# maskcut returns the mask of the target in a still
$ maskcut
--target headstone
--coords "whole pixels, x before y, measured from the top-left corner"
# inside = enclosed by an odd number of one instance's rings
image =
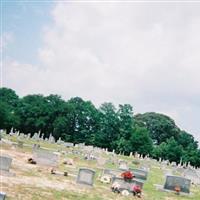
[[[96,172],[90,169],[82,168],[78,170],[80,171],[79,172],[77,178],[77,183],[86,185],[93,186],[94,179],[95,173]]]
[[[41,140],[44,140],[44,133],[42,133],[41,138]]]
[[[69,148],[74,146],[74,144],[69,142],[65,142],[64,145],[64,146]]]
[[[180,187],[180,192],[189,193],[190,193],[190,190],[191,180],[187,179],[183,177],[177,176],[167,176],[166,179],[164,187],[164,189],[171,190],[171,191],[175,191],[175,187],[178,187],[176,186]]]
[[[58,165],[59,155],[47,150],[43,149],[34,149],[33,152],[33,158],[37,163],[37,164],[49,166],[56,167]]]
[[[55,139],[52,135],[51,133],[49,137],[49,142],[51,143],[55,143]]]
[[[63,140],[62,142],[61,138],[60,136],[56,143],[58,144],[62,144]]]
[[[16,135],[19,136],[20,135],[20,131],[17,131]]]
[[[126,161],[120,161],[119,164],[119,169],[122,170],[128,170],[128,166]]]
[[[132,168],[128,169],[132,172],[136,179],[145,180],[147,180],[148,172],[148,171],[140,169],[130,169]]]
[[[12,160],[12,158],[5,156],[0,156],[0,169],[1,171],[5,171],[9,172],[9,170],[11,166]]]
[[[176,162],[172,162],[171,165],[172,167],[176,167]]]
[[[93,147],[94,148],[91,144],[90,146],[85,146],[84,145],[83,150],[89,152],[93,151]]]
[[[30,139],[31,137],[31,133],[28,133],[27,135],[27,139]]]
[[[116,176],[121,173],[118,172],[120,171],[109,169],[104,169],[102,173],[102,176],[107,175],[108,175],[112,177]]]
[[[35,140],[39,140],[39,134],[38,133],[34,133],[33,137],[31,138]]]
[[[10,133],[8,134],[13,135],[15,134],[13,130],[14,130],[12,126]]]
[[[128,181],[126,181],[122,178],[117,177],[113,177],[112,180],[112,184],[118,183],[119,185],[119,190],[121,191],[125,190],[132,191],[133,186],[138,185],[136,186],[140,186],[140,188],[143,188],[143,184],[144,184],[141,180],[141,182],[137,180],[133,179],[127,182]]]
[[[83,148],[85,145],[85,143],[79,143],[78,146],[79,148]]]
[[[176,168],[176,173],[179,172],[177,173],[183,174],[185,170],[184,168],[179,166],[179,167]],[[187,177],[186,176],[186,178],[187,178]]]

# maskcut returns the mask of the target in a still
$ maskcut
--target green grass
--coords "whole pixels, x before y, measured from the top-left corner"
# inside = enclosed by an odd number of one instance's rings
[[[38,172],[37,169],[26,171],[20,171],[21,175],[29,177],[37,177],[43,179],[44,177],[53,183],[55,181],[59,181],[61,182],[66,180],[72,183],[75,187],[73,191],[67,188],[65,190],[61,190],[45,188],[40,188],[24,184],[16,184],[6,183],[0,184],[8,195],[7,200],[41,200],[45,199],[52,200],[109,200],[113,199],[116,200],[132,200],[137,199],[132,196],[124,197],[119,194],[112,193],[109,184],[104,184],[99,181],[98,178],[101,173],[101,167],[98,166],[96,161],[87,161],[83,159],[83,157],[78,158],[78,155],[68,154],[70,155],[61,155],[61,162],[58,170],[62,171],[66,171],[73,174],[77,173],[80,167],[87,167],[95,170],[96,171],[94,187],[92,188],[87,188],[82,189],[82,186],[75,184],[76,178],[74,177],[60,177],[52,176],[47,169],[47,171],[42,171]],[[165,180],[164,174],[158,163],[156,163],[153,161],[140,161],[139,166],[142,166],[145,162],[151,165],[151,168],[148,175],[148,180],[145,182],[143,190],[143,195],[142,199],[147,200],[200,200],[200,186],[196,187],[192,185],[191,190],[192,195],[179,195],[179,196],[172,192],[165,192],[157,190],[154,184],[163,185]],[[44,147],[54,149],[61,149],[60,145],[54,144],[49,144],[45,142],[40,142],[41,146]],[[61,163],[66,158],[70,158],[74,159],[75,166],[68,166]],[[128,161],[130,167],[136,168],[138,165],[131,164],[133,159],[132,157],[119,156],[120,159],[123,159]],[[117,169],[117,166],[110,163],[106,163],[103,168]],[[24,147],[23,149],[17,148],[16,151],[30,152],[32,147]],[[1,144],[1,149],[7,150],[11,149],[10,145]],[[36,142],[32,140],[26,140],[22,140],[27,144],[31,145]],[[16,142],[17,138],[16,137],[4,136],[8,139]],[[105,154],[104,157],[109,158],[109,156]],[[20,169],[13,167],[13,169],[21,170]],[[65,150],[68,151],[67,147]]]

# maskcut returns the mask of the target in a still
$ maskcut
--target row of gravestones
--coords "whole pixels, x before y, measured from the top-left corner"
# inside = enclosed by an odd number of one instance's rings
[[[102,152],[102,149],[93,147],[94,146],[85,146],[85,144],[83,143],[75,145],[77,146],[82,148],[82,150],[87,151],[94,151],[94,149],[99,152]],[[176,169],[176,163],[173,162],[170,164],[169,161],[162,161],[162,162],[160,161],[162,165],[162,167],[164,167],[169,164],[173,167],[175,167]],[[73,143],[65,143],[63,144],[67,147],[73,147],[74,145]],[[35,133],[33,137],[34,138],[40,138],[40,131],[39,133]],[[49,141],[51,142],[55,141],[55,140],[51,134],[50,133]],[[23,142],[19,141],[18,142],[18,147],[23,147]],[[87,156],[89,159],[87,160],[90,160],[90,157],[92,161],[94,157],[97,157],[90,154],[92,156]],[[195,181],[195,177],[193,182],[199,184],[199,182],[197,178]],[[18,134],[22,136],[20,137],[25,137],[25,135],[23,134]],[[135,156],[136,157],[140,156],[140,155],[136,153]],[[182,174],[186,177],[190,177],[188,176],[184,174]],[[121,168],[127,168],[122,166]],[[13,132],[13,129],[10,131]],[[180,169],[180,165],[179,167],[177,167],[178,168]],[[60,141],[62,140],[60,139],[59,139]],[[122,164],[123,166],[123,163]]]
[[[85,143],[78,143],[80,144],[76,144],[75,147],[79,147],[80,148],[84,151],[88,152],[91,151],[100,153],[105,149],[103,149],[96,147],[90,146],[86,146]],[[44,141],[44,140],[49,142],[51,143],[55,143],[55,138],[51,135],[53,134],[50,134],[49,138],[44,139],[44,134],[39,132],[40,133],[34,133],[34,136],[33,134],[32,139],[39,141]],[[31,138],[31,134],[30,133],[26,135],[22,133],[21,134],[18,130],[17,132],[15,131],[14,133],[13,128],[12,128],[10,132],[10,135],[15,135],[20,139],[26,138],[27,139]],[[61,140],[61,138],[60,138],[57,140],[57,144],[62,145],[66,147],[74,147],[74,144],[69,142],[65,142]]]
[[[94,151],[102,152],[102,149],[93,147],[94,146],[87,146],[83,143],[79,143],[81,144],[76,144],[75,147],[79,147],[86,151]],[[22,133],[21,134],[18,130],[17,132],[12,128],[10,132],[10,135],[14,135],[15,134],[21,138],[30,138],[31,136],[31,134],[25,135]],[[169,165],[173,166],[171,167],[175,167],[177,166],[175,162],[170,163],[167,159],[167,161],[162,161],[160,157],[159,162],[160,162],[162,166]],[[39,132],[40,133],[35,133],[32,138],[32,139],[39,140],[44,140],[44,134],[42,134]],[[74,145],[73,143],[65,142],[61,140],[61,138],[59,138],[59,140],[57,142],[58,144],[62,144],[66,147],[73,147]],[[45,139],[51,143],[53,143],[55,142],[55,138],[54,138],[51,133],[48,140],[47,138]],[[183,166],[181,161],[178,166],[180,167],[181,166],[186,167],[191,165],[189,164],[183,163]],[[136,152],[134,155],[135,158],[142,158],[142,155],[141,155]],[[147,156],[144,158],[148,159],[149,157]],[[131,156],[134,154],[132,153],[129,155]],[[104,150],[107,151],[107,150],[108,149]],[[41,134],[41,138],[40,136]]]
[[[193,169],[188,170],[184,172],[184,177],[169,175],[169,173],[166,173],[166,180],[164,185],[164,189],[174,191],[176,186],[179,186],[180,188],[180,192],[189,193],[190,193],[190,188],[191,182],[196,182],[194,183],[199,184],[200,180],[200,176],[197,171],[193,171],[195,170]],[[144,170],[138,169],[128,169],[127,163],[124,161],[120,161],[119,164],[119,169],[122,170],[129,170],[134,174],[135,178],[138,182],[137,185],[138,183],[141,187],[143,186],[143,182],[140,181],[143,180],[143,181],[147,179],[147,176],[148,172]],[[128,189],[129,185],[131,187],[133,186],[131,184],[135,184],[133,179],[133,183],[130,184],[130,185],[125,182],[119,178],[115,178],[115,181],[123,183],[125,185],[121,188],[124,189]],[[115,174],[116,172],[109,170],[105,170],[104,173],[111,174]]]
[[[50,142],[50,143],[54,143],[55,142],[55,138],[51,135],[53,134],[50,134],[49,138],[44,139],[44,133],[41,133],[39,130],[39,133],[34,133],[34,134],[31,138],[31,133],[26,134],[22,133],[19,133],[21,132],[15,130],[15,132],[13,128],[12,128],[9,134],[9,135],[14,136],[14,135],[18,137],[18,139],[24,139],[22,138],[31,139],[29,138],[39,141],[45,141],[43,140]]]
[[[104,170],[103,175],[108,174],[113,176],[113,182],[121,182],[122,187],[120,188],[125,189],[131,188],[133,184],[137,184],[138,185],[142,188],[143,186],[143,182],[138,180],[138,179],[142,180],[140,179],[146,180],[147,178],[147,172],[144,171],[139,169],[129,169],[132,170],[137,179],[133,180],[129,185],[126,181],[125,183],[122,178],[116,177],[117,171],[106,169],[108,170]],[[173,176],[167,176],[166,179],[165,186],[164,184],[164,189],[170,190],[174,191],[174,189],[177,185],[180,186],[181,193],[182,192],[189,193],[190,191],[190,185],[191,181],[190,180],[183,177]],[[91,170],[92,169],[80,168],[79,171],[77,178],[77,183],[86,184],[86,185],[90,185],[92,186],[94,181],[95,171]],[[58,157],[56,154],[44,151],[40,151],[38,155],[38,151],[35,157],[38,162],[43,164],[54,165],[57,163]],[[11,166],[12,160],[12,158],[5,156],[0,156],[0,170],[9,172]],[[51,160],[50,162],[48,161]]]
[[[168,169],[164,166],[163,165],[163,169],[166,175],[167,174],[180,174],[181,176],[186,178],[187,179],[191,180],[191,183],[196,185],[200,185],[200,174],[199,169],[197,169],[193,167],[190,166],[190,165],[186,167],[183,166],[171,165],[172,167],[172,169]]]
[[[38,164],[42,164],[47,165],[56,166],[58,159],[58,155],[51,153],[53,152],[49,152],[41,150],[39,151],[35,151],[34,153],[34,157]],[[181,191],[184,192],[188,192],[189,190],[188,184],[189,186],[191,181],[187,178],[172,176],[167,176],[166,182],[164,188],[165,189],[171,189],[172,191],[172,187],[174,190],[174,185],[180,185],[181,187]],[[124,161],[119,161],[119,165],[121,170],[127,170],[127,163]],[[5,167],[5,166],[9,166],[9,160],[7,163],[4,158],[4,160],[1,159],[1,165]],[[133,171],[136,176],[137,174],[137,172]],[[141,179],[141,177],[137,177],[139,178],[137,179]],[[140,176],[140,172],[139,175]],[[186,174],[187,176],[187,173]]]
[[[190,188],[191,180],[187,179],[187,178],[170,175],[166,176],[166,181],[163,189],[172,190],[174,191],[175,186],[180,186],[181,192],[189,193],[190,192]],[[40,149],[41,150],[36,150],[33,152],[33,156],[35,160],[36,160],[38,164],[48,165],[52,166],[56,166],[58,162],[58,155],[49,151]],[[93,170],[87,169],[80,169],[77,178],[77,183],[80,183],[88,185],[93,185],[93,182],[95,173]],[[143,170],[137,169],[128,169],[134,173],[136,179],[128,185],[131,187],[131,184],[138,184],[142,187],[143,186],[143,182],[137,180],[146,180],[147,178],[147,174],[148,173]],[[7,171],[9,171],[11,165],[12,159],[8,157],[2,156],[0,158],[0,170]],[[122,179],[116,177],[113,171],[111,172],[105,170],[103,174],[113,174],[113,182],[118,181],[119,183],[119,181],[123,182],[124,184],[122,184],[124,188],[128,188],[127,183],[124,183],[123,181]],[[120,170],[127,170],[127,165],[125,168],[125,164],[124,161],[120,161],[119,163],[120,167]]]
[[[193,168],[186,168],[188,169],[184,169],[183,173],[182,171],[182,176],[183,176],[188,179],[190,179],[192,183],[196,185],[200,185],[200,173],[198,172],[199,171]]]
[[[105,152],[107,153],[114,154],[116,153],[114,151],[111,153],[106,149],[102,149],[97,147],[90,146],[86,146],[85,143],[81,143],[77,144],[74,146],[74,144],[69,142],[65,142],[60,139],[62,138],[59,138],[57,142],[57,144],[62,145],[66,147],[78,147],[85,153],[83,154],[89,153],[88,160],[91,160],[96,159],[97,156],[93,155],[95,154],[99,154]],[[19,141],[18,142],[18,147],[23,147],[23,142],[19,140],[21,139],[25,139],[24,138],[28,139],[31,138],[31,134],[30,133],[27,135],[24,134],[19,132],[20,131],[13,131],[14,129],[12,128],[10,132],[10,135],[15,135],[17,136]],[[32,139],[39,141],[44,141],[44,134],[41,134],[40,130],[39,133],[35,133],[32,137]],[[55,143],[55,138],[54,138],[51,133],[48,140],[46,137],[45,141],[47,141],[51,143]]]

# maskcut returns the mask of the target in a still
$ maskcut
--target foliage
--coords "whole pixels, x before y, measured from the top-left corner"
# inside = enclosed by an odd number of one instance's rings
[[[76,143],[85,143],[89,145],[94,145],[99,147],[106,148],[111,151],[114,149],[117,153],[123,153],[127,155],[131,152],[137,152],[143,155],[149,155],[157,159],[160,158],[178,162],[181,160],[184,162],[189,162],[195,166],[200,166],[200,152],[197,142],[192,135],[179,129],[176,125],[173,119],[165,115],[153,112],[134,115],[132,106],[128,104],[120,104],[117,108],[111,102],[104,103],[97,109],[90,101],[86,101],[79,97],[74,97],[67,101],[63,100],[60,96],[54,95],[44,96],[40,94],[36,95],[29,95],[19,98],[13,90],[8,88],[0,88],[0,129],[6,129],[8,133],[12,127],[26,134],[31,133],[32,135],[36,132],[40,131],[44,133],[44,137],[48,138],[51,133],[57,141],[60,138],[65,141]]]
[[[151,154],[151,153],[153,149],[153,144],[152,140],[149,136],[149,133],[147,129],[143,127],[136,126],[134,130],[130,139],[130,143],[132,151],[133,152],[137,152],[143,155]]]
[[[174,138],[178,138],[180,130],[179,129],[176,125],[174,121],[169,117],[165,115],[157,113],[151,112],[150,113],[140,114],[136,115],[135,117],[136,123],[145,127],[146,127],[149,132],[151,137],[153,140],[155,144],[160,144],[168,139],[173,136]]]

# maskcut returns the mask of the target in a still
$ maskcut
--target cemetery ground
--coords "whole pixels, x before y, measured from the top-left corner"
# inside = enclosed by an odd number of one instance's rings
[[[51,144],[45,141],[40,141],[38,142],[42,148],[46,148],[53,152],[60,152],[60,156],[58,168],[56,168],[56,171],[63,172],[68,172],[68,176],[56,175],[50,173],[52,167],[28,164],[27,160],[32,157],[32,145],[36,142],[31,139],[23,139],[24,145],[22,149],[16,145],[10,145],[8,141],[17,142],[17,138],[13,136],[12,137],[7,135],[3,138],[8,142],[4,143],[1,143],[0,154],[12,157],[12,164],[10,170],[10,172],[16,175],[6,176],[4,175],[0,176],[0,190],[5,192],[8,200],[39,200],[43,199],[54,200],[118,200],[140,199],[149,200],[190,200],[188,199],[196,200],[200,200],[200,186],[191,185],[191,194],[187,195],[178,195],[173,192],[166,192],[157,190],[155,184],[164,185],[165,179],[165,174],[159,163],[151,159],[145,160],[140,160],[138,164],[136,161],[134,165],[132,162],[135,158],[121,155],[117,155],[117,159],[122,159],[128,162],[129,166],[133,168],[138,168],[145,164],[149,165],[150,169],[148,174],[148,178],[144,185],[141,198],[130,196],[122,196],[121,194],[113,193],[111,190],[111,184],[101,183],[99,179],[101,172],[103,168],[110,169],[118,169],[117,165],[110,162],[108,162],[100,166],[96,160],[85,160],[82,155],[67,153],[71,152],[72,148],[67,148],[61,145]],[[93,187],[81,185],[76,183],[76,179],[78,171],[82,167],[91,169],[96,172],[95,179]],[[67,165],[63,164],[63,161],[69,158],[73,160],[73,165]],[[106,159],[109,159],[110,155],[104,152],[102,156]]]

